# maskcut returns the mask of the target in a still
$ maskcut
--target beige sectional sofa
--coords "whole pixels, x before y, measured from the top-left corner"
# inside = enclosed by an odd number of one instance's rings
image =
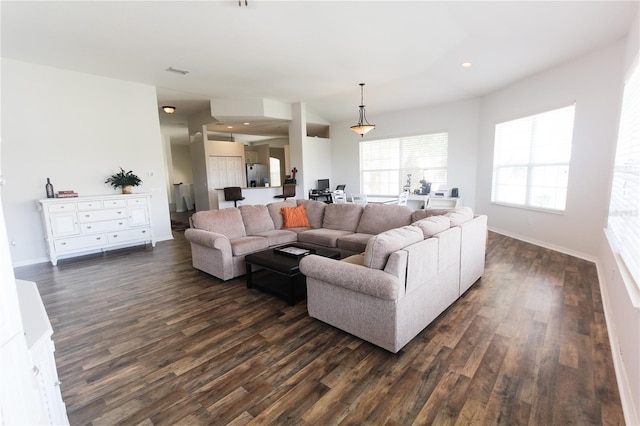
[[[363,253],[338,260],[309,255],[300,261],[300,270],[307,278],[307,306],[309,315],[390,351],[396,353],[465,292],[483,274],[487,231],[487,216],[473,216],[471,209],[463,208],[442,216],[434,216],[415,221],[412,225],[389,230],[370,238]],[[412,216],[416,220],[423,213],[417,212]]]
[[[243,205],[237,208],[230,208],[197,212],[190,219],[190,228],[185,231],[185,236],[191,243],[193,266],[223,280],[227,280],[246,274],[244,258],[247,254],[268,248],[289,243],[300,242],[313,246],[331,248],[340,252],[342,257],[364,252],[368,240],[375,235],[393,228],[409,225],[412,221],[413,211],[405,206],[377,204],[360,205],[356,204],[327,204],[311,200],[297,199],[263,205]],[[284,207],[296,207],[304,204],[311,227],[300,228],[283,228],[284,222],[280,211]]]

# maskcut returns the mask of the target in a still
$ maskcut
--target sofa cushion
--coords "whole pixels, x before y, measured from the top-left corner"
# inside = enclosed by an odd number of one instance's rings
[[[364,207],[357,204],[348,203],[344,204],[328,204],[325,209],[322,228],[329,229],[355,232],[358,226]]]
[[[268,248],[268,242],[267,238],[256,236],[246,236],[230,240],[231,247],[233,256],[240,256],[245,255],[250,253]]]
[[[296,207],[284,207],[280,210],[284,220],[283,228],[291,228],[310,227],[309,219],[308,218],[304,204]]]
[[[411,218],[411,222],[415,222],[422,219],[429,217],[435,216],[444,215],[452,211],[452,209],[420,209],[422,210],[417,210],[413,212]]]
[[[357,255],[352,255],[340,260],[342,262],[363,266],[364,264],[364,255],[362,254],[355,254]]]
[[[281,207],[296,207],[296,200],[289,200],[287,201],[272,203],[268,204],[267,207],[275,228],[277,230],[282,229],[284,224],[283,216],[281,214]]]
[[[446,230],[450,228],[450,219],[445,216],[431,216],[412,223],[412,226],[415,226],[421,229],[423,233],[425,239],[430,237],[438,233]]]
[[[358,253],[362,253],[365,251],[367,243],[373,235],[371,234],[357,233],[353,233],[340,237],[337,242],[337,247],[353,252]]]
[[[397,228],[411,224],[412,210],[406,206],[394,205],[389,205],[377,203],[370,203],[365,206],[357,228],[356,232],[375,235],[393,228]]]
[[[266,238],[268,242],[268,246],[273,246],[285,244],[290,243],[297,242],[297,233],[293,232],[289,230],[272,230],[255,235]]]
[[[305,207],[308,219],[312,228],[321,228],[322,226],[324,216],[324,212],[327,205],[326,203],[313,200],[297,199],[297,206],[304,205]]]
[[[256,235],[263,232],[274,230],[274,224],[265,205],[241,205],[239,208],[247,235]]]
[[[450,219],[451,226],[457,226],[461,224],[469,221],[473,219],[473,212],[471,208],[466,206],[464,207],[460,207],[455,210],[450,212],[445,215]]]
[[[373,269],[383,269],[390,254],[409,245],[423,240],[423,233],[418,227],[412,226],[405,226],[401,228],[396,228],[382,233],[372,237],[368,242],[364,253],[365,259],[364,265]]]
[[[191,220],[194,228],[215,232],[226,236],[230,239],[247,236],[239,208],[226,208],[218,210],[209,210],[197,212],[192,215]]]
[[[315,244],[327,247],[337,247],[337,242],[339,238],[352,233],[348,231],[346,231],[321,228],[319,229],[312,229],[303,231],[298,234],[298,241]]]

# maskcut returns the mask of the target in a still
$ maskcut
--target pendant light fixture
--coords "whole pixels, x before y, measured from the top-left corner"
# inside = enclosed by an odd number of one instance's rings
[[[375,128],[375,125],[371,124],[367,121],[366,116],[365,106],[363,100],[363,88],[366,83],[360,83],[361,91],[361,102],[359,106],[359,119],[357,125],[351,126],[351,130],[359,134],[363,137],[367,133]]]

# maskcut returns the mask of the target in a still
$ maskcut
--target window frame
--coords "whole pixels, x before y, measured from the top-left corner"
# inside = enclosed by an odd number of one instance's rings
[[[407,150],[407,144],[402,145],[402,139],[406,140],[431,136],[440,137],[444,135],[446,146],[446,157],[444,160],[444,166],[430,167],[421,167],[422,170],[427,170],[444,172],[445,182],[434,182],[437,184],[446,184],[448,179],[449,153],[449,130],[445,129],[419,134],[390,137],[378,139],[365,140],[359,142],[359,166],[360,192],[373,196],[388,197],[397,196],[401,191],[407,180],[407,171],[414,169],[405,167],[382,169],[368,168],[370,169],[363,169],[363,144],[386,143],[390,141],[398,141],[398,147],[397,149],[398,157],[399,166],[403,158],[402,154]],[[398,188],[397,192],[387,194],[383,193],[367,192],[365,189],[365,183],[364,174],[374,172],[398,173]],[[419,188],[422,176],[411,176],[411,188]],[[432,186],[432,192],[438,188]]]
[[[520,209],[537,211],[554,214],[564,215],[568,198],[569,180],[570,173],[575,130],[575,123],[576,101],[571,100],[541,110],[516,117],[502,120],[494,124],[494,134],[490,204],[516,208]],[[573,107],[573,112],[571,128],[571,139],[568,148],[569,157],[567,161],[545,161],[535,162],[533,153],[538,145],[534,143],[529,143],[528,161],[515,162],[496,166],[496,139],[499,125],[504,124],[529,118],[533,120],[535,117],[561,110]],[[541,187],[538,185],[533,185],[534,180],[533,177],[534,169],[544,167],[566,167],[566,187],[556,187],[564,190],[564,208],[560,209],[532,204],[532,197],[533,189]],[[525,168],[525,184],[524,203],[509,202],[502,200],[496,200],[496,171],[500,169],[509,169],[511,168]],[[533,137],[533,131],[530,136]]]

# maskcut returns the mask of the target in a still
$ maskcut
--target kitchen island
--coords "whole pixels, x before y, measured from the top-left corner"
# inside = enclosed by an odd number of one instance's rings
[[[237,204],[252,205],[264,204],[265,205],[277,201],[282,201],[284,200],[273,198],[277,195],[281,195],[283,190],[281,186],[276,187],[248,187],[242,188],[242,196],[246,198]],[[219,209],[231,207],[234,207],[234,201],[225,201],[224,191],[223,188],[216,188],[212,193],[210,199],[212,209]]]

